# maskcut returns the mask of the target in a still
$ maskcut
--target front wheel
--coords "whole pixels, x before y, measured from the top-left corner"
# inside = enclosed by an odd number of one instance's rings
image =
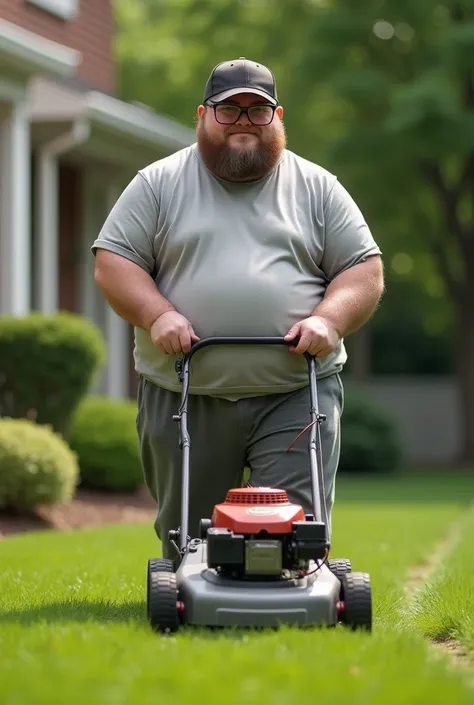
[[[340,596],[343,607],[342,610],[342,622],[353,631],[360,630],[371,632],[372,628],[372,597],[370,577],[368,573],[356,572],[351,572],[343,576],[341,580],[341,591]]]
[[[178,593],[175,574],[170,572],[160,571],[154,571],[149,569],[148,573],[147,590],[147,614],[149,622],[154,631],[161,632],[174,632],[178,630],[180,622],[178,607]]]

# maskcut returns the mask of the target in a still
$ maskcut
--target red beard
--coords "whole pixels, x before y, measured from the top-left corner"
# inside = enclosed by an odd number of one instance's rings
[[[283,126],[267,136],[263,142],[259,135],[259,145],[254,148],[230,148],[225,141],[217,143],[210,137],[202,119],[197,128],[197,142],[202,157],[207,167],[220,178],[231,181],[253,180],[259,178],[269,172],[278,163],[281,153],[286,146],[286,136]]]

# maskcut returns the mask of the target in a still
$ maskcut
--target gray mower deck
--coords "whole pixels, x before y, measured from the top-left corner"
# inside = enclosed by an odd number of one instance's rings
[[[300,580],[274,581],[239,581],[222,578],[207,567],[206,550],[206,543],[195,541],[192,545],[191,551],[186,554],[176,573],[177,586],[180,598],[186,606],[186,623],[194,625],[203,625],[221,627],[267,627],[284,625],[334,625],[338,620],[336,605],[340,598],[340,582],[330,570],[324,565],[312,575]]]

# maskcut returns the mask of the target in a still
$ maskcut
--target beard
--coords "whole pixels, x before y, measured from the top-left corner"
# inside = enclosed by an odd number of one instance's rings
[[[230,147],[227,141],[227,135],[214,137],[205,124],[204,117],[199,121],[196,131],[198,146],[202,157],[206,165],[216,176],[229,181],[237,181],[254,180],[264,175],[274,168],[278,162],[281,154],[286,145],[286,136],[284,127],[282,123],[274,124],[271,131],[262,138],[261,134],[257,134],[259,142],[257,146]],[[231,126],[229,130],[235,130],[235,126]]]

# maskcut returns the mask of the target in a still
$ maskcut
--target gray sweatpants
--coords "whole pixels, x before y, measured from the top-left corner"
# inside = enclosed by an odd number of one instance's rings
[[[288,447],[310,421],[309,387],[295,392],[255,397],[232,401],[206,396],[188,395],[188,429],[191,441],[190,458],[190,510],[189,529],[192,537],[197,537],[200,518],[211,518],[213,506],[224,500],[228,488],[241,486],[245,467],[251,469],[250,484],[257,486],[271,486],[285,489],[291,501],[301,504],[307,513],[311,513],[311,489],[307,431],[286,453]],[[139,381],[137,427],[145,481],[158,506],[155,529],[162,542],[163,557],[175,559],[177,554],[168,541],[168,530],[180,528],[180,517],[182,452],[179,447],[177,425],[172,418],[180,406],[181,395],[161,388],[141,377]],[[340,449],[340,420],[343,404],[343,387],[338,373],[317,382],[319,411],[328,417],[321,427],[325,490],[329,525],[334,499],[334,487]]]

